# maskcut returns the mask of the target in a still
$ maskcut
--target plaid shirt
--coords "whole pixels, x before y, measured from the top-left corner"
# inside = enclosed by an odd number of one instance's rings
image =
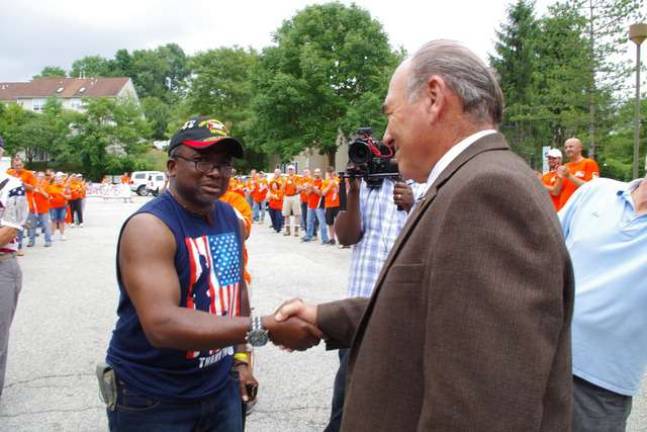
[[[353,246],[349,278],[348,297],[370,297],[382,267],[395,241],[405,224],[408,214],[404,211],[399,211],[393,201],[393,190],[395,182],[386,178],[379,189],[369,189],[363,180],[361,184],[359,208],[360,208],[362,236],[361,240]],[[415,197],[424,190],[425,184],[410,183]]]

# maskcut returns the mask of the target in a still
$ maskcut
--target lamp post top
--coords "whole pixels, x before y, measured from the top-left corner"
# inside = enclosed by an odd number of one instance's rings
[[[630,25],[629,30],[629,39],[638,45],[640,45],[647,37],[647,23],[638,23]]]

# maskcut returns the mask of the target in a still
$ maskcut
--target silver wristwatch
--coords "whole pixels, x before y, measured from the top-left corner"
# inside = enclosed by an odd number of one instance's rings
[[[246,342],[255,347],[260,347],[266,345],[269,339],[269,333],[267,329],[263,328],[261,318],[257,316],[253,316],[251,320],[250,328],[246,336]]]

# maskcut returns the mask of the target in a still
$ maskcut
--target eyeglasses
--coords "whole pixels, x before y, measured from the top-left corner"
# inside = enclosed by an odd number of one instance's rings
[[[228,162],[220,164],[212,162],[207,160],[199,159],[192,159],[177,155],[173,157],[174,159],[178,158],[193,163],[197,171],[203,174],[210,174],[214,169],[218,170],[220,174],[227,176],[231,175],[233,168],[233,166]]]

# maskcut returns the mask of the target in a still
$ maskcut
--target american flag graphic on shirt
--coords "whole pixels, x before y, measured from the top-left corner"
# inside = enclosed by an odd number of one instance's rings
[[[185,243],[189,254],[190,278],[186,301],[186,307],[191,309],[205,311],[220,316],[239,316],[240,310],[241,251],[236,234],[230,232],[216,235],[207,235],[195,238],[186,238]],[[187,352],[187,359],[194,359],[200,356],[201,352],[197,351]],[[209,350],[208,355],[215,354],[219,350]]]

